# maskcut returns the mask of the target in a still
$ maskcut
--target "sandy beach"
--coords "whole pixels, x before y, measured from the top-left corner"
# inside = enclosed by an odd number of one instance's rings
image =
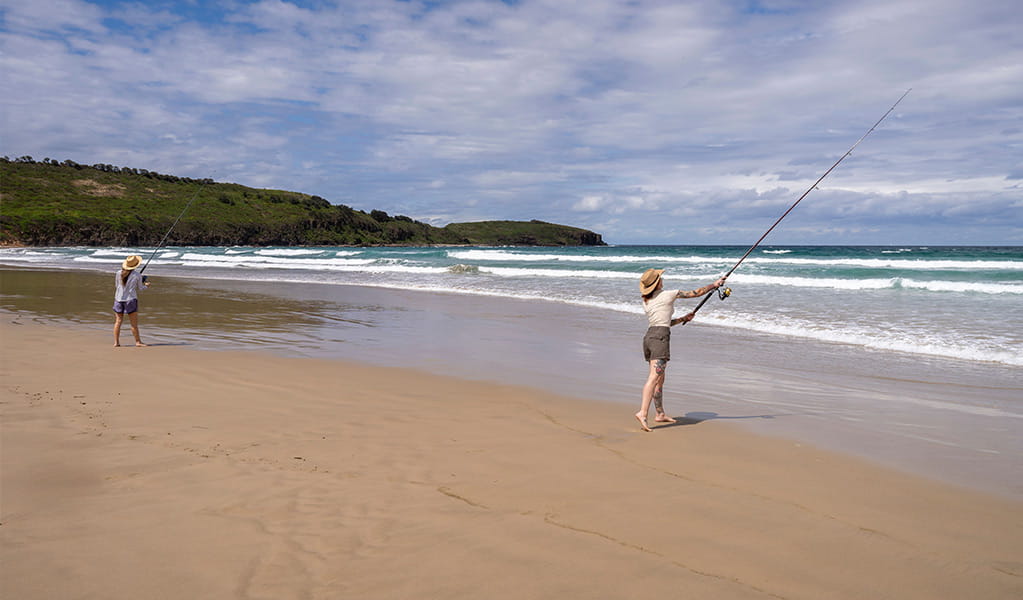
[[[801,443],[757,435],[722,421],[686,421],[641,434],[625,405],[557,396],[534,388],[501,385],[344,361],[277,357],[269,354],[204,351],[170,345],[112,348],[107,335],[9,313],[2,320],[2,590],[4,598],[542,598],[559,597],[790,598],[1019,598],[1023,593],[1023,503],[890,470]]]

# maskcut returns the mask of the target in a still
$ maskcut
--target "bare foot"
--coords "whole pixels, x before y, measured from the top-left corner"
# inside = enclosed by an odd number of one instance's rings
[[[642,415],[637,413],[635,417],[639,422],[643,430],[647,432],[651,432],[653,430],[648,426],[646,417]]]
[[[147,347],[148,345],[139,341],[140,342],[136,342],[135,345],[137,347]]]
[[[116,343],[112,346],[115,347],[119,347],[122,346],[118,343]]]
[[[676,423],[677,421],[670,417],[665,414],[659,414],[655,416],[655,422],[670,423]]]

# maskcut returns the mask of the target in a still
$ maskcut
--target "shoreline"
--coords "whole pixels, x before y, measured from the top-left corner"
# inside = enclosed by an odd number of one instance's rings
[[[723,598],[1018,597],[1023,588],[1023,537],[1018,517],[1023,504],[902,473],[804,444],[755,434],[721,420],[683,423],[642,434],[622,405],[555,395],[539,389],[438,376],[415,370],[309,358],[286,358],[257,352],[205,351],[173,346],[97,348],[94,332],[25,320],[15,325],[8,314],[2,321],[4,454],[1,558],[11,576],[3,579],[4,596],[27,598],[334,597],[442,597],[543,598],[555,593],[628,598],[641,578],[644,593]]]

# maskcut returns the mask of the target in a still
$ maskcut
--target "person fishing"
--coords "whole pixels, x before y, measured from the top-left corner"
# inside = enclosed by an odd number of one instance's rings
[[[698,289],[686,292],[679,290],[664,290],[661,277],[663,269],[648,269],[641,277],[640,288],[650,326],[643,340],[644,355],[650,366],[648,378],[643,388],[641,408],[635,416],[644,431],[652,431],[647,421],[651,401],[655,404],[657,422],[672,423],[676,422],[663,411],[663,387],[667,363],[670,359],[670,326],[689,322],[710,298],[713,291],[723,286],[724,282],[798,204],[828,176],[868,135],[874,131],[912,90],[908,89],[866,132],[789,207],[724,275],[713,283]],[[679,298],[693,298],[705,296],[688,315],[673,319],[674,301]],[[721,299],[728,297],[731,292],[727,288],[719,292]]]
[[[123,322],[124,314],[128,315],[132,332],[135,340],[135,346],[140,347],[148,346],[141,341],[138,325],[138,293],[151,285],[142,277],[141,270],[137,270],[143,261],[139,255],[131,255],[124,260],[120,269],[115,277],[115,295],[113,309],[115,316],[115,321],[113,330],[115,347],[119,347],[120,330]]]
[[[673,318],[675,300],[682,298],[694,298],[706,295],[724,285],[725,277],[695,290],[685,291],[679,289],[665,290],[662,277],[663,269],[648,269],[643,273],[639,285],[649,325],[643,340],[644,359],[649,363],[649,375],[643,387],[641,407],[635,416],[644,431],[652,431],[647,421],[650,406],[652,401],[655,407],[655,422],[670,423],[677,422],[665,413],[663,406],[663,389],[667,364],[670,359],[670,327],[678,324],[690,322],[695,316],[695,311],[678,318]]]
[[[120,347],[119,336],[124,314],[128,314],[135,341],[135,346],[141,347],[148,346],[141,341],[137,321],[138,293],[150,285],[143,273],[148,268],[149,264],[164,245],[179,222],[207,183],[212,183],[213,179],[203,179],[193,195],[157,245],[143,266],[141,256],[135,255],[128,256],[123,262],[121,270],[117,274],[115,282],[115,302],[113,308],[115,313],[114,336],[114,347]]]

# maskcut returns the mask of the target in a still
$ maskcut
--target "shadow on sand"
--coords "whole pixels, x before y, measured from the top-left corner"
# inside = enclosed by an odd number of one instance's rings
[[[734,416],[723,416],[713,412],[688,412],[684,416],[672,417],[677,421],[674,423],[652,423],[651,427],[664,428],[694,425],[709,420],[748,419],[772,419],[779,415],[772,415],[768,414],[762,415]]]

